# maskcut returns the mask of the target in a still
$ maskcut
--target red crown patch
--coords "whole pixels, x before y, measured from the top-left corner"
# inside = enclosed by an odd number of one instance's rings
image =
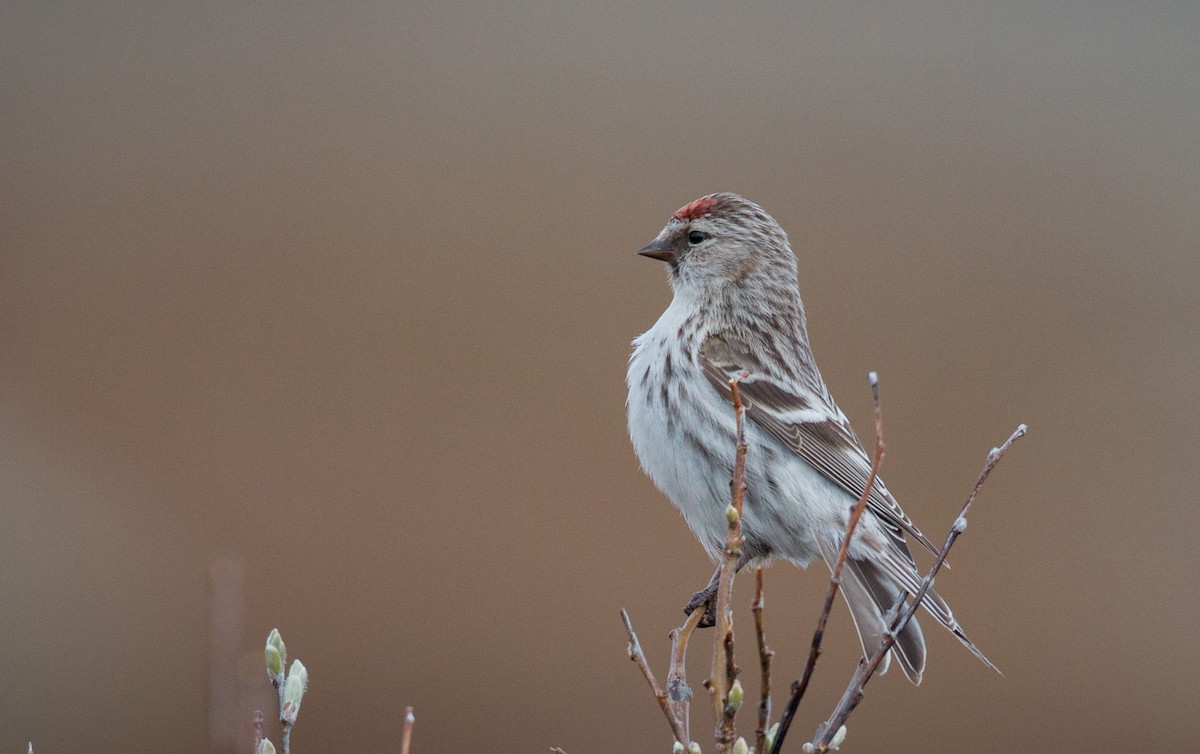
[[[689,203],[675,212],[672,216],[678,220],[684,222],[696,219],[709,213],[715,203],[715,199],[706,196]]]

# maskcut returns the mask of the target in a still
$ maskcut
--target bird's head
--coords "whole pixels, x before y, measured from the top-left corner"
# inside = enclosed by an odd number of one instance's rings
[[[719,293],[749,285],[756,280],[795,281],[796,263],[785,233],[775,220],[756,204],[732,193],[716,193],[699,198],[676,211],[654,240],[639,251],[641,255],[667,263],[670,268],[671,284],[676,291]]]

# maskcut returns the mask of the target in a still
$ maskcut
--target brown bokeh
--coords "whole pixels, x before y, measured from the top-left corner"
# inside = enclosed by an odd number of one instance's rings
[[[1079,2],[1067,4],[895,4],[854,10],[842,3],[750,10],[728,4],[617,11],[602,4],[419,5],[12,3],[3,6],[0,382],[0,750],[15,751],[31,738],[39,751],[231,750],[229,726],[269,703],[259,648],[276,624],[313,677],[294,741],[299,752],[395,749],[404,704],[417,706],[416,751],[668,751],[668,729],[625,654],[617,607],[628,607],[659,667],[682,603],[710,568],[677,514],[640,473],[625,435],[623,372],[630,339],[651,324],[670,297],[660,268],[634,255],[678,205],[712,190],[736,190],[765,205],[792,234],[819,362],[861,434],[870,430],[867,370],[882,373],[890,486],[927,532],[944,532],[988,449],[1024,420],[1032,432],[993,476],[939,587],[1005,676],[986,671],[949,637],[932,631],[928,680],[916,690],[895,673],[875,681],[849,729],[852,751],[1192,751],[1200,737],[1192,640],[1200,613],[1197,486],[1200,331],[1200,17],[1186,5]],[[820,572],[777,567],[768,572],[768,623],[782,687],[799,672],[824,583]],[[855,662],[847,615],[841,607],[798,732],[827,712]]]

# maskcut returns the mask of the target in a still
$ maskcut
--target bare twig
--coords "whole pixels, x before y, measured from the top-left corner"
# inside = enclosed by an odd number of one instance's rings
[[[829,583],[808,656],[801,678],[792,685],[790,698],[780,721],[780,727],[773,744],[771,754],[779,753],[791,723],[811,680],[820,652],[826,625],[841,582],[841,575],[848,553],[854,532],[864,511],[884,456],[883,425],[877,372],[870,372],[869,379],[873,397],[875,421],[875,443],[871,467],[864,490],[851,512]]]
[[[264,716],[261,710],[256,710],[253,718],[253,722],[255,734],[254,748],[255,754],[259,751],[260,744],[264,737],[263,729],[264,721]]]
[[[290,754],[290,735],[293,723],[285,718],[284,712],[285,708],[283,675],[273,676],[272,681],[273,685],[277,691],[280,714],[280,734],[283,754]]]
[[[740,686],[736,679],[741,669],[735,664],[734,639],[732,624],[727,631],[722,642],[722,649],[725,659],[725,669],[726,687],[721,717],[718,726],[717,751],[731,751],[736,738],[735,723],[736,714],[742,704]],[[735,689],[739,695],[735,700]]]
[[[414,710],[412,706],[407,706],[406,708],[402,732],[401,749],[401,754],[409,754],[410,750],[412,734],[415,722]]]
[[[631,660],[636,663],[642,672],[668,721],[676,740],[686,746],[688,741],[680,719],[676,716],[667,694],[658,683],[644,655],[628,614],[626,610],[621,609],[620,613],[629,637],[628,653]]]
[[[285,677],[282,673],[277,676],[273,675],[271,679],[273,685],[277,691],[280,714],[280,734],[283,754],[290,754],[290,734],[294,723],[285,716],[285,686],[284,681]]]
[[[672,710],[681,722],[686,743],[690,742],[690,702],[693,694],[686,681],[686,655],[688,643],[692,634],[707,612],[702,609],[695,609],[688,617],[683,626],[675,629],[670,633],[671,645],[671,658],[667,680],[667,691]]]
[[[863,689],[895,642],[897,635],[902,632],[912,618],[958,537],[965,531],[967,523],[966,516],[984,482],[1014,442],[1026,433],[1027,427],[1022,423],[1000,447],[992,449],[971,491],[963,505],[933,563],[907,607],[901,610],[905,596],[902,592],[892,611],[895,615],[879,646],[868,661],[861,663],[830,717],[818,727],[813,743],[814,750],[818,752],[829,751],[831,741],[863,698]]]
[[[770,665],[774,652],[767,646],[764,627],[763,568],[759,565],[756,569],[756,584],[755,597],[752,605],[761,670],[761,693],[756,731],[755,752],[763,752],[770,716]]]
[[[711,675],[707,683],[714,705],[716,747],[719,752],[731,750],[734,740],[734,718],[738,706],[731,705],[728,696],[738,671],[734,661],[732,617],[732,587],[741,556],[743,541],[741,524],[745,491],[745,472],[747,448],[744,428],[745,408],[740,397],[739,382],[749,374],[744,373],[729,381],[736,420],[736,445],[734,469],[731,481],[731,504],[727,509],[728,533],[721,565],[715,609],[716,628]]]

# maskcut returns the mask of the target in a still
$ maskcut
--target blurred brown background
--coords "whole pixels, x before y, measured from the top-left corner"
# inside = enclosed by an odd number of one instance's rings
[[[1006,673],[993,675],[941,632],[932,632],[928,680],[914,689],[895,673],[877,680],[850,725],[849,751],[1194,751],[1200,738],[1193,640],[1200,609],[1196,498],[1200,352],[1200,12],[1195,3],[1075,3],[823,3],[766,7],[679,3],[654,10],[575,5],[11,2],[0,6],[3,110],[0,285],[0,751],[41,751],[239,751],[254,707],[270,708],[260,646],[275,625],[313,678],[293,740],[299,752],[395,749],[404,704],[417,706],[416,751],[668,751],[669,731],[625,651],[617,608],[629,607],[657,668],[665,668],[667,632],[711,568],[677,514],[640,473],[625,434],[623,372],[631,338],[650,326],[670,298],[660,266],[634,255],[680,204],[712,190],[736,190],[763,204],[792,234],[818,358],[835,393],[864,436],[870,433],[868,369],[882,373],[890,485],[925,530],[942,537],[986,453],[1022,420],[1032,428],[987,486],[941,586],[974,638]],[[778,566],[768,573],[768,622],[781,688],[798,675],[824,586],[824,574]],[[847,613],[842,608],[797,731],[806,734],[832,706],[856,659]]]

